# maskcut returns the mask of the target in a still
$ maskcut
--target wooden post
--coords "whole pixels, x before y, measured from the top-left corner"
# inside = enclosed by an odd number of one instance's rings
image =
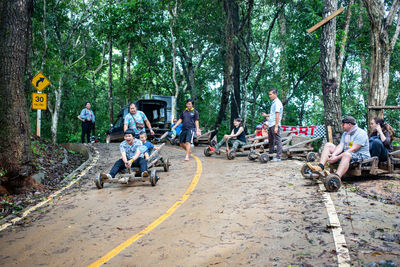
[[[310,34],[311,33],[328,22],[332,19],[334,18],[344,11],[344,7],[341,7],[341,8],[334,12],[330,15],[327,17],[326,17],[318,23],[313,26],[306,31]]]
[[[333,142],[333,137],[332,130],[332,126],[327,126],[328,134],[328,142],[334,143]]]

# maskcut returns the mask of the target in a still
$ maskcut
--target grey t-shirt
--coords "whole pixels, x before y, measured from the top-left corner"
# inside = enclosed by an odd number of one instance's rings
[[[354,134],[350,136],[350,143],[348,147],[344,147],[344,151],[345,151],[351,148],[353,144],[357,144],[361,146],[359,150],[354,153],[359,153],[368,157],[370,157],[369,148],[369,139],[367,134],[363,129],[359,128],[358,128]],[[341,138],[341,143],[345,144],[345,138],[348,132],[344,132]]]
[[[140,157],[144,156],[142,155],[147,149],[147,147],[143,145],[141,141],[139,139],[135,139],[132,145],[129,145],[124,139],[124,141],[120,143],[120,151],[121,153],[125,152],[128,160],[132,159],[136,153],[137,149],[139,149],[141,153]]]

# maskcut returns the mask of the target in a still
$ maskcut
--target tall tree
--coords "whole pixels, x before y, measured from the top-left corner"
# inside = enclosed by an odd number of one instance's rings
[[[31,173],[32,167],[31,160],[30,137],[30,126],[25,95],[24,92],[25,87],[26,59],[30,40],[28,39],[31,19],[33,12],[33,0],[14,0],[0,2],[0,63],[0,95],[1,99],[0,110],[0,119],[2,127],[0,127],[0,184],[12,189],[14,187],[22,184]]]
[[[340,122],[342,115],[340,96],[337,77],[336,50],[336,17],[323,26],[320,44],[320,49],[321,53],[320,58],[320,69],[322,88],[324,107],[324,117],[326,126],[332,126],[332,130],[334,138],[336,141],[340,138],[341,128]],[[337,10],[337,0],[324,0],[324,6],[323,17],[327,17],[335,11]]]
[[[371,57],[368,102],[369,106],[384,106],[387,100],[389,84],[389,76],[390,58],[398,38],[400,30],[400,0],[391,1],[391,6],[389,6],[390,3],[386,1],[370,0],[364,0],[364,2],[370,22],[371,34],[371,44],[372,48],[371,53]],[[375,117],[383,117],[383,109],[372,109],[368,114],[368,121]],[[397,17],[397,24],[394,30],[393,29],[396,15]]]

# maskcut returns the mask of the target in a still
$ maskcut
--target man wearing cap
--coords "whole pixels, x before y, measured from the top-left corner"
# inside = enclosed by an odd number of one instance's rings
[[[130,169],[132,167],[139,167],[142,173],[142,177],[148,177],[149,175],[147,169],[147,163],[145,159],[141,155],[148,149],[142,143],[139,139],[135,139],[135,133],[133,129],[127,129],[124,133],[124,141],[120,145],[121,159],[117,160],[112,168],[108,174],[102,173],[99,175],[104,179],[110,179],[115,178],[116,174],[126,168]],[[119,180],[119,183],[128,183],[128,178],[124,177]]]
[[[324,169],[326,162],[333,163],[340,161],[336,174],[341,178],[345,174],[349,167],[350,163],[357,162],[361,162],[366,159],[370,158],[369,147],[369,142],[367,133],[362,129],[357,126],[356,121],[352,116],[348,116],[343,118],[341,122],[344,133],[343,133],[339,144],[336,146],[330,142],[326,143],[321,154],[320,162],[319,162],[318,166],[313,166],[309,163],[307,163],[311,169],[317,171],[321,171]]]

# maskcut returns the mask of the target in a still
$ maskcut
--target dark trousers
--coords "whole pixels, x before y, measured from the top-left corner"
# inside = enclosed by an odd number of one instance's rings
[[[81,142],[84,143],[85,143],[85,134],[87,138],[87,143],[91,142],[90,141],[90,135],[92,128],[92,124],[94,124],[90,121],[84,121],[86,122],[82,122],[82,127]]]
[[[377,139],[370,140],[369,147],[371,157],[377,156],[378,157],[380,162],[386,162],[387,160],[388,151],[382,142],[380,138],[375,138]]]
[[[118,159],[120,160],[116,161],[109,174],[114,178],[118,172],[123,170],[126,169],[125,164],[122,159]],[[145,159],[140,157],[135,161],[133,162],[132,167],[140,167],[140,171],[142,172],[147,171],[147,163]]]
[[[268,131],[269,147],[269,152],[270,154],[274,152],[275,145],[277,148],[277,153],[276,158],[280,159],[282,154],[282,144],[280,132],[280,127],[278,127],[278,132],[275,134],[274,130],[275,126],[271,126],[273,127],[269,127]]]

